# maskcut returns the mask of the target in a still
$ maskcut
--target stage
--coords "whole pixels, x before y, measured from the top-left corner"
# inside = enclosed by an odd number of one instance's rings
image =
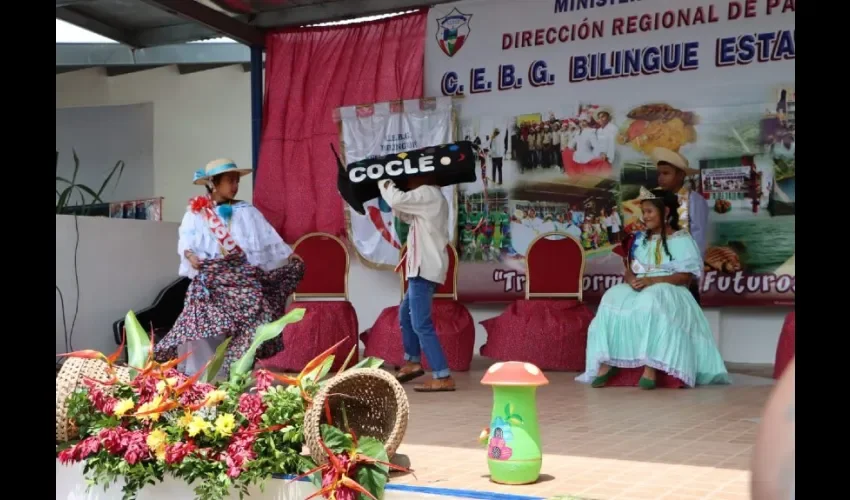
[[[545,453],[541,479],[537,484],[522,486],[502,486],[489,482],[485,449],[475,442],[481,430],[488,425],[492,402],[490,388],[478,384],[488,363],[476,360],[473,372],[457,374],[458,391],[454,393],[420,394],[408,389],[411,407],[410,425],[399,453],[408,456],[417,478],[409,476],[394,477],[390,483],[437,488],[472,490],[541,498],[571,496],[583,499],[681,499],[744,500],[748,498],[749,460],[760,415],[773,384],[771,379],[734,372],[732,385],[691,389],[643,391],[636,388],[615,388],[595,389],[573,382],[574,373],[546,373],[551,383],[539,390],[538,403],[543,445]]]

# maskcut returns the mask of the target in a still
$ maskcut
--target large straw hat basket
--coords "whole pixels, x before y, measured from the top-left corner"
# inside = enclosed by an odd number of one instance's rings
[[[307,446],[314,461],[318,464],[324,464],[328,460],[319,443],[321,424],[327,423],[324,407],[327,400],[334,425],[346,431],[343,427],[346,419],[349,427],[358,437],[370,436],[383,443],[390,458],[394,455],[406,432],[409,416],[409,404],[407,396],[403,388],[393,375],[381,369],[362,368],[348,370],[330,379],[315,396],[312,404],[305,415],[304,432]],[[343,404],[345,412],[343,417]]]
[[[63,364],[56,378],[56,442],[63,442],[68,441],[77,437],[78,430],[69,420],[67,416],[68,407],[67,398],[79,388],[84,387],[83,380],[87,378],[104,382],[109,380],[108,366],[105,362],[94,359],[68,358]],[[126,383],[130,382],[130,368],[115,366],[116,377],[122,382]]]

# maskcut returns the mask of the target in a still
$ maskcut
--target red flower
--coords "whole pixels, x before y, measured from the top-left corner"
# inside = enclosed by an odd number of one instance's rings
[[[150,450],[146,442],[147,436],[147,432],[139,430],[129,432],[127,438],[127,446],[124,455],[124,459],[131,465],[150,458],[151,454]]]
[[[211,199],[207,196],[197,196],[190,199],[189,205],[190,209],[193,213],[198,213],[203,210],[211,207]]]
[[[104,392],[101,385],[97,381],[87,378],[82,381],[88,390],[88,399],[98,412],[110,415],[114,412],[114,408],[118,401]]]
[[[98,436],[102,443],[105,450],[109,453],[115,455],[120,455],[126,450],[128,443],[128,431],[121,427],[116,427],[114,428],[108,428],[101,430]]]
[[[151,402],[158,392],[156,386],[159,379],[150,375],[138,376],[131,382],[131,386],[135,389],[139,399],[139,404],[143,404]]]
[[[198,382],[194,384],[179,397],[180,404],[184,406],[192,406],[201,403],[205,398],[208,393],[215,389],[212,384]]]
[[[187,456],[197,449],[192,440],[185,443],[175,443],[167,446],[165,458],[167,464],[178,464],[182,462],[186,456]]]
[[[269,371],[262,369],[255,371],[256,386],[257,392],[265,392],[272,384],[274,379],[272,375]]]
[[[257,424],[265,411],[266,411],[266,407],[263,403],[262,398],[259,394],[253,394],[243,393],[240,397],[238,410],[247,420],[253,424]]]

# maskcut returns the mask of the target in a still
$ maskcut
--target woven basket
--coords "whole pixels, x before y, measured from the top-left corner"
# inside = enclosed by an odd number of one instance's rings
[[[304,423],[304,433],[307,446],[314,461],[318,464],[326,463],[327,458],[319,444],[321,424],[327,423],[324,407],[328,400],[333,422],[336,426],[343,428],[343,403],[349,428],[359,437],[369,436],[378,439],[383,443],[390,458],[394,455],[406,432],[409,416],[409,402],[404,389],[392,374],[380,369],[363,368],[348,370],[329,380],[323,388],[317,393],[311,406],[306,413]]]
[[[108,366],[105,362],[94,359],[68,358],[62,365],[61,369],[56,377],[56,442],[63,442],[68,441],[77,437],[78,430],[67,417],[68,406],[67,398],[80,387],[84,387],[83,379],[88,378],[105,382],[109,380]],[[125,383],[130,382],[130,368],[115,366],[116,378]]]

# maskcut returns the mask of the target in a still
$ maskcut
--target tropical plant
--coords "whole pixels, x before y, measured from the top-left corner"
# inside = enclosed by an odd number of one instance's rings
[[[103,203],[101,196],[112,179],[116,174],[115,183],[117,185],[124,171],[125,164],[123,160],[119,160],[111,170],[97,191],[83,184],[77,182],[77,178],[80,165],[80,161],[75,149],[73,153],[74,167],[71,179],[59,176],[58,171],[59,161],[58,163],[59,154],[57,150],[55,159],[56,165],[56,213],[61,214],[76,201],[75,194],[78,195],[79,203],[77,206],[83,207],[85,214],[91,205],[98,203]]]
[[[298,474],[316,466],[309,458],[302,456],[304,416],[316,393],[327,380],[337,344],[311,361],[297,377],[286,377],[261,370],[251,373],[255,349],[251,348],[231,368],[231,374],[227,382],[211,383],[227,350],[220,347],[206,366],[190,377],[175,370],[179,363],[189,355],[162,363],[155,362],[150,339],[131,310],[125,317],[125,337],[116,352],[108,356],[91,349],[59,355],[105,361],[110,379],[102,382],[86,379],[84,388],[69,395],[68,415],[80,431],[80,440],[57,452],[62,464],[85,462],[84,472],[90,484],[108,486],[123,478],[124,500],[132,500],[143,486],[162,481],[166,473],[192,484],[199,500],[223,500],[234,489],[247,496],[250,485],[262,485],[274,474]],[[323,430],[323,438],[339,453],[347,453],[353,462],[343,475],[335,477],[332,487],[324,487],[320,493],[342,499],[351,483],[342,478],[349,474],[362,484],[368,498],[380,498],[390,467],[384,446],[373,438],[363,438],[359,445],[340,430]],[[305,310],[299,307],[277,321],[257,327],[255,345],[279,336],[286,325],[302,320]],[[114,367],[126,344],[132,379],[126,383],[117,378]],[[355,367],[373,367],[382,364],[381,360],[366,358]],[[337,374],[343,372],[354,354],[353,349]],[[272,386],[275,377],[287,385]]]

